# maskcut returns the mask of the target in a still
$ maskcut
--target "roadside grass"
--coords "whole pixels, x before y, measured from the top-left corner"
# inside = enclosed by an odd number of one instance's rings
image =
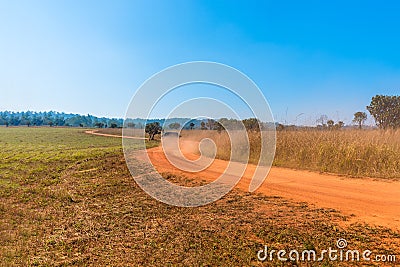
[[[284,131],[277,131],[276,152],[273,164],[275,166],[285,167],[340,174],[358,177],[391,178],[400,178],[400,130],[395,131],[367,130],[327,130],[323,131],[319,130],[300,130],[296,131],[292,130]],[[204,138],[211,138],[216,143],[217,151],[216,157],[221,159],[230,160],[230,141],[226,132],[217,133],[216,131],[188,130],[184,130],[181,134],[183,137],[198,141]],[[249,132],[250,152],[249,162],[254,164],[258,163],[260,152],[260,134],[256,132]]]
[[[400,131],[362,130],[345,130],[341,131],[288,131],[278,132],[277,147],[275,165],[280,166],[299,168],[350,175],[359,177],[400,178]]]
[[[198,208],[182,208],[165,205],[151,198],[139,188],[130,175],[123,156],[120,139],[88,135],[77,129],[35,128],[0,128],[1,159],[0,176],[0,266],[69,266],[73,265],[106,266],[320,266],[354,266],[355,262],[290,262],[282,263],[276,260],[261,263],[256,259],[257,252],[267,245],[271,249],[307,249],[314,248],[318,251],[331,247],[335,248],[337,239],[345,237],[351,249],[370,249],[375,254],[400,254],[400,234],[386,228],[355,224],[345,227],[340,226],[349,219],[334,210],[316,208],[305,203],[294,202],[278,197],[268,197],[234,190],[217,202]],[[165,173],[164,177],[175,183],[189,186],[205,184],[201,179],[189,180],[183,177]],[[379,264],[371,262],[371,266]]]

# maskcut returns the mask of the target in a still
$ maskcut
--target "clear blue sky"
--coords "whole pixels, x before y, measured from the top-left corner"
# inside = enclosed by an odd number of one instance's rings
[[[0,1],[0,110],[28,110],[41,111],[52,110],[101,116],[123,117],[132,94],[148,77],[166,67],[179,63],[196,60],[215,61],[230,65],[244,72],[259,85],[269,102],[276,120],[283,122],[313,124],[317,115],[324,114],[335,120],[341,119],[349,124],[355,111],[363,111],[374,94],[400,94],[400,1],[394,1],[159,1],[11,1]]]

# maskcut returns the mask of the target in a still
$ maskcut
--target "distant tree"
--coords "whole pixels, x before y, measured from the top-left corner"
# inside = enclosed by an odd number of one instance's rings
[[[213,119],[208,119],[206,123],[202,122],[201,125],[201,129],[205,130],[207,129],[212,130],[216,130],[220,132],[222,130],[224,130],[221,123],[220,122]]]
[[[145,132],[149,134],[149,140],[154,140],[155,135],[160,134],[162,130],[162,127],[161,127],[159,122],[154,122],[146,124],[145,128]]]
[[[29,120],[28,119],[24,113],[23,114],[21,117],[20,121],[20,125],[28,125]]]
[[[118,120],[114,119],[111,119],[109,122],[110,128],[117,128],[119,124]]]
[[[216,121],[214,125],[214,129],[217,130],[218,133],[222,133],[220,132],[226,129],[224,127],[221,122]]]
[[[260,124],[259,120],[255,118],[248,118],[250,119],[246,119],[242,120],[243,125],[245,126],[246,130],[251,131],[260,131]]]
[[[130,128],[135,128],[136,124],[131,122],[129,122],[128,124],[127,122],[127,127]]]
[[[65,124],[65,120],[62,118],[58,117],[57,119],[56,117],[54,124],[58,126],[63,126]]]
[[[54,123],[52,122],[54,121],[49,121],[48,123],[50,127],[52,127]]]
[[[98,122],[93,125],[98,128],[103,128],[104,127],[104,123],[100,122]]]
[[[335,129],[342,129],[344,126],[344,122],[343,121],[339,121],[335,124],[334,128],[335,126]]]
[[[276,125],[276,130],[281,131],[285,129],[285,126],[283,124],[279,123]]]
[[[170,123],[168,127],[171,129],[179,129],[181,126],[181,124],[177,122],[173,122],[175,123]]]
[[[205,122],[203,120],[200,125],[201,126],[201,130],[207,130],[207,127]]]
[[[79,127],[77,126],[83,127],[84,123],[85,123],[82,117],[83,116],[77,115],[73,115],[75,116],[70,116],[65,120],[65,124],[68,124],[74,127]],[[38,125],[39,127],[39,124]]]
[[[375,120],[377,126],[382,129],[395,128],[400,128],[400,96],[395,96],[377,95],[372,98],[370,105],[366,107],[367,109]]]
[[[33,124],[36,126],[41,126],[43,123],[43,121],[40,117],[36,116],[35,116],[33,120]]]
[[[214,128],[215,120],[211,119],[207,119],[207,121],[206,125],[209,130],[213,130]]]
[[[18,126],[20,123],[20,119],[18,117],[14,116],[12,118],[11,116],[10,124],[13,126]]]
[[[334,125],[334,121],[331,119],[327,121],[327,125],[329,129],[332,129]]]
[[[191,130],[193,130],[195,125],[192,121],[189,125]]]
[[[362,126],[364,122],[365,122],[367,118],[367,114],[364,112],[359,112],[361,111],[354,113],[354,115],[353,122],[358,124],[360,130],[361,128],[362,130]]]
[[[224,125],[224,129],[235,130],[239,130],[243,128],[243,126],[242,121],[235,119],[221,118],[217,121],[220,123],[223,125]]]

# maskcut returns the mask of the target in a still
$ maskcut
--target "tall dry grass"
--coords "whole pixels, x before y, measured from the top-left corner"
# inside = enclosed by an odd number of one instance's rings
[[[396,131],[366,130],[349,130],[331,131],[309,130],[299,130],[297,131],[277,131],[276,152],[274,162],[275,166],[286,167],[341,174],[359,177],[400,178],[400,130]],[[230,157],[230,144],[228,135],[224,132],[219,133],[212,131],[191,130],[193,131],[182,131],[182,137],[198,141],[204,138],[211,138],[217,144],[217,158],[228,160]],[[256,132],[249,132],[250,148],[250,155],[249,162],[256,164],[260,153],[260,135]]]
[[[345,130],[341,131],[284,131],[278,132],[276,155],[274,165],[281,166],[306,169],[350,175],[355,176],[363,176],[387,178],[400,178],[400,131],[361,130]]]

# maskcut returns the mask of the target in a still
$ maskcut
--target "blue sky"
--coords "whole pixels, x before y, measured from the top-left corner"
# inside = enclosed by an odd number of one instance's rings
[[[101,116],[123,117],[127,106],[135,90],[151,75],[171,65],[194,60],[213,61],[227,64],[245,73],[260,87],[269,102],[276,121],[303,124],[313,124],[319,115],[326,114],[333,119],[350,123],[354,112],[363,111],[373,95],[380,94],[400,94],[400,2],[396,1],[222,1],[0,1],[0,110],[28,110],[41,111],[52,110]]]

